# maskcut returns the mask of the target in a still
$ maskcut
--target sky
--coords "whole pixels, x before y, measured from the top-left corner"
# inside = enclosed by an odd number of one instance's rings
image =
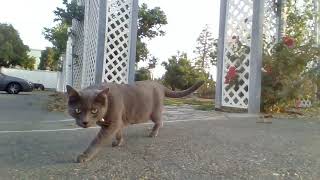
[[[183,52],[187,52],[190,58],[194,57],[193,52],[196,45],[196,40],[200,33],[203,27],[207,24],[210,26],[214,37],[218,37],[219,7],[220,0],[199,0],[195,1],[187,0],[140,0],[140,3],[146,3],[150,7],[158,6],[164,11],[167,16],[168,24],[162,29],[166,31],[166,35],[162,37],[158,37],[147,42],[151,54],[159,59],[158,65],[153,72],[155,77],[161,77],[165,71],[161,64],[161,62],[165,61],[173,55],[177,54],[177,51]],[[52,46],[48,41],[44,39],[43,33],[43,27],[52,27],[54,24],[53,20],[54,16],[53,12],[57,6],[62,6],[62,0],[0,0],[0,22],[12,24],[18,31],[24,43],[32,49],[43,49],[48,46]],[[211,74],[215,74],[215,70],[213,69]],[[142,67],[144,64],[140,64]]]

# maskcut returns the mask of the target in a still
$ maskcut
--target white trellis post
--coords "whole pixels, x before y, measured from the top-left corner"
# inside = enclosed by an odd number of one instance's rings
[[[320,12],[319,5],[319,0],[313,0],[314,6],[314,13],[315,15],[314,20],[313,24],[314,22],[314,32],[313,32],[314,34],[316,46],[319,47],[320,43],[319,38],[319,18],[318,16]]]
[[[217,72],[215,98],[215,107],[217,108],[221,108],[222,106],[222,93],[223,73],[223,63],[224,49],[225,33],[226,29],[227,11],[227,7],[228,3],[227,0],[220,0],[220,11],[219,30],[218,48],[218,52],[217,56],[218,58],[216,68],[217,66]]]
[[[315,16],[314,21],[314,32],[316,47],[320,48],[320,35],[319,31],[320,27],[318,26],[320,26],[319,17],[320,13],[320,9],[319,4],[320,6],[320,1],[318,0],[313,0],[314,6],[314,12]],[[315,95],[314,99],[317,101],[318,100],[318,96],[319,88],[316,84],[315,86]],[[320,70],[320,63],[317,63],[317,67],[315,67],[319,72]]]
[[[103,75],[102,77],[103,72],[104,56],[104,50],[106,30],[106,20],[107,4],[107,0],[100,0],[100,2],[98,12],[99,13],[98,18],[98,25],[97,48],[96,57],[97,57],[96,61],[96,65],[95,69],[96,73],[95,78],[95,84],[98,84],[102,82],[103,80]]]
[[[72,38],[69,36],[67,41],[65,57],[65,65],[64,63],[66,70],[65,74],[66,84],[68,85],[72,85],[72,77],[73,75],[72,68],[73,70],[72,65],[72,53],[73,55],[72,48]],[[69,27],[68,32],[72,31],[71,30]]]
[[[279,40],[285,35],[284,32],[285,34],[286,20],[286,9],[285,7],[287,0],[278,0],[278,40]]]
[[[65,54],[63,54],[60,56],[60,60],[63,64],[62,63],[62,68],[61,72],[58,72],[57,79],[57,84],[56,91],[59,92],[65,92],[66,78],[65,80],[66,68]]]
[[[138,4],[138,0],[133,0],[132,3],[132,9],[131,14],[130,25],[131,29],[129,39],[130,44],[129,55],[129,62],[128,79],[128,83],[130,84],[134,83],[135,79],[135,72],[136,54],[137,35],[138,25],[138,13],[139,9]]]
[[[261,89],[261,79],[262,57],[262,49],[263,28],[264,6],[264,0],[260,0],[256,1],[256,0],[253,2],[253,6],[252,29],[252,33],[251,38],[252,36],[251,45],[251,55],[249,63],[250,68],[249,77],[249,93],[248,112],[251,113],[259,113],[260,111]]]
[[[217,78],[216,89],[216,97],[215,104],[216,108],[229,107],[247,109],[249,113],[256,113],[260,112],[261,75],[263,41],[263,26],[265,1],[263,0],[220,0],[220,24],[218,48]],[[225,83],[225,77],[229,76],[229,71],[233,70],[235,69],[239,78],[238,84],[235,86],[230,86],[227,81]],[[265,0],[267,1],[275,2],[272,0]]]
[[[60,74],[59,79],[60,77],[59,82],[60,85],[58,91],[63,92],[65,92],[66,88],[66,76],[67,72],[66,74],[67,69],[66,54],[62,54],[61,57],[61,59],[63,63],[62,68],[62,72]]]

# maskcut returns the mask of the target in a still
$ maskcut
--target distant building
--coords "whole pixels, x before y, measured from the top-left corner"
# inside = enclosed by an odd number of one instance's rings
[[[41,51],[43,50],[35,49],[30,49],[30,53],[29,51],[28,55],[35,58],[36,60],[35,67],[33,68],[38,69],[38,67],[40,63]]]

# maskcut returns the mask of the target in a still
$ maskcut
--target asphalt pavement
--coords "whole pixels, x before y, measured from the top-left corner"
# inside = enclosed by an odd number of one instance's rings
[[[320,179],[320,121],[315,119],[311,120],[291,119],[273,119],[271,124],[256,123],[257,119],[243,114],[227,114],[192,110],[191,106],[166,107],[164,127],[160,130],[158,138],[151,138],[147,136],[153,124],[134,125],[126,129],[124,146],[115,148],[108,145],[99,153],[98,157],[87,163],[81,164],[75,163],[75,157],[86,148],[97,132],[98,128],[84,129],[78,129],[72,119],[63,113],[49,113],[46,108],[49,92],[37,92],[15,95],[0,94],[0,180],[19,179],[124,179],[251,179]]]

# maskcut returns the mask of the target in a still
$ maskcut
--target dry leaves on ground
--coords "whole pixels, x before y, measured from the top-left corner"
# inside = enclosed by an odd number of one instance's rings
[[[48,108],[48,111],[53,112],[65,112],[67,107],[67,102],[66,102],[67,100],[65,94],[57,92],[56,93],[49,95],[49,100],[47,108]]]

